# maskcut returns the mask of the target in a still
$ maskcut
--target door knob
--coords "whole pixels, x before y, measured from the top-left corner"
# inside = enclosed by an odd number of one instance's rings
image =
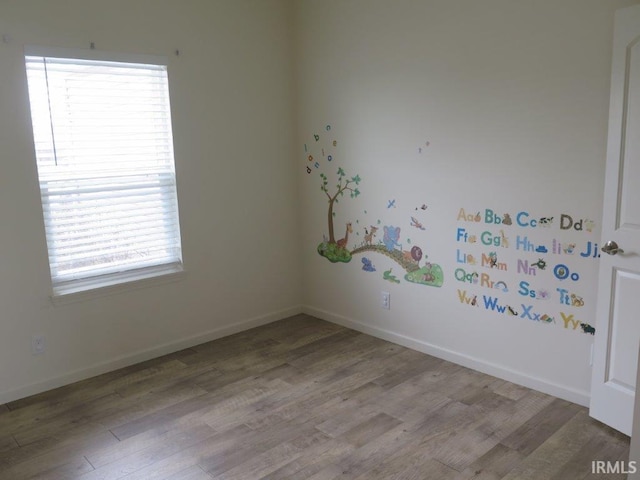
[[[620,249],[615,241],[607,241],[601,248],[602,251],[610,255],[615,255],[618,253],[624,253],[624,250]]]

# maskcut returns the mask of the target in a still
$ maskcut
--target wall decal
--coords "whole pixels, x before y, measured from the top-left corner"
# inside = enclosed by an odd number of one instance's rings
[[[557,264],[553,270],[553,274],[557,280],[564,280],[569,279],[574,282],[580,280],[580,275],[576,272],[572,272],[566,265],[562,264]]]
[[[550,316],[546,314],[544,314],[540,317],[540,321],[548,323],[556,323],[555,320],[555,318]]]
[[[591,233],[595,226],[595,222],[587,218],[583,219],[579,219],[575,221],[571,215],[565,214],[561,214],[560,219],[560,230],[566,230],[573,229],[577,231],[582,231],[583,229],[590,233]]]
[[[444,277],[443,272],[440,266],[431,263],[427,263],[421,268],[408,272],[404,278],[409,282],[423,285],[441,287],[444,281]]]
[[[600,252],[596,243],[579,237],[592,233],[596,224],[587,217],[562,212],[538,216],[521,209],[513,217],[508,213],[499,213],[489,208],[481,209],[459,208],[456,217],[457,223],[455,239],[457,246],[455,256],[458,266],[453,273],[456,280],[469,286],[469,290],[457,289],[457,297],[461,305],[472,305],[472,298],[487,311],[533,321],[587,334],[595,334],[593,327],[576,316],[589,300],[573,289],[581,282],[581,262],[599,258]],[[515,281],[517,287],[510,293],[504,281],[486,273],[471,270],[472,266],[487,269]],[[495,296],[479,295],[472,290],[489,289],[501,291]],[[556,312],[535,310],[542,305],[566,309]],[[509,243],[509,232],[517,229],[513,249]],[[522,303],[512,303],[514,294],[521,299]],[[521,257],[516,259],[508,254],[509,250]],[[558,256],[565,257],[561,262],[556,260]],[[491,230],[494,226],[499,226],[499,231]],[[527,304],[525,299],[537,301]]]
[[[581,322],[580,325],[584,333],[590,334],[593,335],[595,334],[595,328],[588,324],[584,323]]]
[[[375,265],[374,267],[371,261],[371,260],[364,256],[361,260],[363,265],[362,270],[369,272],[375,272],[376,270]]]
[[[546,290],[542,289],[537,292],[537,294],[536,298],[539,299],[545,300],[550,298],[550,293]]]
[[[598,258],[600,257],[600,253],[598,251],[598,245],[589,241],[588,241],[586,245],[585,251],[580,253],[581,258],[582,257],[587,257]]]
[[[493,252],[490,252],[488,256],[490,269],[491,268],[497,267],[497,254],[494,250]],[[483,254],[483,266],[485,263],[484,258],[485,258]]]
[[[481,222],[482,220],[482,215],[481,217],[479,210],[475,215],[471,213],[467,214],[464,209],[465,208],[460,208],[457,219],[458,221],[477,222]]]
[[[422,146],[418,147],[418,153],[422,153],[424,147],[429,147],[431,143],[430,141],[425,141],[424,146]]]
[[[347,247],[348,241],[348,237],[350,233],[353,233],[352,225],[350,221],[346,224],[346,228],[345,237],[337,240],[336,243],[339,249],[346,249]]]
[[[398,243],[399,238],[400,234],[400,227],[388,226],[383,227],[384,234],[383,238],[383,242],[386,248],[391,253],[397,245],[402,250],[402,245]]]
[[[389,281],[389,282],[399,284],[400,282],[395,275],[392,275],[392,270],[391,268],[383,272],[383,279]]]
[[[373,239],[376,235],[377,230],[378,232],[378,227],[371,225],[368,231],[366,227],[365,229],[364,244],[367,245],[372,246],[373,244]]]
[[[320,142],[316,148],[323,155],[316,155],[315,159],[305,143],[305,153],[310,161],[315,160],[314,166],[320,170],[321,190],[326,197],[328,205],[326,220],[328,234],[323,234],[323,240],[317,247],[317,253],[333,263],[349,263],[354,255],[365,253],[378,253],[390,259],[402,267],[406,273],[405,278],[408,282],[428,286],[441,287],[444,279],[442,268],[436,264],[426,261],[427,257],[420,245],[412,245],[411,239],[407,238],[404,245],[400,242],[401,226],[383,225],[381,219],[374,220],[365,218],[347,219],[343,222],[345,235],[337,238],[336,228],[337,208],[340,201],[345,198],[345,192],[353,200],[361,195],[359,188],[362,181],[360,175],[348,176],[343,166],[331,171],[336,183],[323,170],[331,166],[330,162],[334,159],[338,140],[333,140],[329,145],[317,134],[313,134],[315,141]],[[409,216],[412,221],[406,223],[421,232],[426,230],[422,221],[414,216]],[[362,270],[369,272],[376,271],[369,257],[362,257]],[[383,272],[383,279],[395,283],[400,283],[398,277],[392,273],[392,268]],[[386,205],[387,209],[398,208],[397,198],[390,198]],[[427,211],[427,203],[422,203],[420,210]],[[326,125],[326,131],[332,130],[331,125]],[[361,236],[360,224],[365,225]],[[364,214],[369,215],[366,208]],[[378,232],[382,228],[382,235]]]
[[[503,281],[499,281],[494,284],[494,288],[502,290],[506,294],[509,290],[506,283]]]
[[[560,315],[563,321],[563,325],[565,329],[573,330],[577,330],[579,326],[584,323],[574,317],[574,314],[565,314],[564,312],[560,312]],[[589,332],[585,332],[583,328],[583,333],[591,333]],[[595,331],[591,334],[595,333]]]
[[[532,264],[534,266],[540,269],[541,270],[545,270],[546,266],[546,263],[544,259],[540,258],[537,262]]]
[[[509,248],[509,243],[508,239],[505,235],[503,230],[501,228],[500,232],[500,236],[501,240],[500,239],[500,244],[497,244],[497,246],[501,246],[505,248]]]
[[[425,230],[425,228],[416,218],[412,216],[410,225],[417,228],[421,230]]]

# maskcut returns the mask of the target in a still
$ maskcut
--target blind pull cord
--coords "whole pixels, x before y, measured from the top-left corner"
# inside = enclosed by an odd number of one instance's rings
[[[52,143],[54,158],[55,166],[58,166],[57,156],[57,152],[53,122],[52,113],[50,93],[48,73],[47,66],[47,59],[43,58],[45,78],[46,83],[47,95],[48,108],[49,112],[50,124]]]

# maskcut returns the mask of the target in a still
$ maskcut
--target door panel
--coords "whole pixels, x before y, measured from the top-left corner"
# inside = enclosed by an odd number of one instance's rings
[[[619,270],[615,270],[613,285],[613,310],[609,320],[613,319],[617,320],[610,323],[611,339],[608,346],[609,352],[607,356],[606,374],[606,381],[616,384],[628,394],[633,396],[635,391],[637,360],[636,338],[640,338],[640,324],[636,318],[637,302],[634,298],[634,293],[640,292],[640,274]]]
[[[640,5],[616,11],[612,71],[609,126],[603,211],[601,245],[610,240],[616,242],[621,250],[600,255],[594,360],[591,391],[590,414],[595,418],[626,434],[631,436],[640,331]]]

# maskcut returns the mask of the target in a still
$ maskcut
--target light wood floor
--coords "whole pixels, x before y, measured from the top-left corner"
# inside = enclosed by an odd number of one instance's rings
[[[38,395],[0,406],[0,479],[113,479],[140,480],[261,479],[485,479],[624,479],[624,475],[591,475],[591,460],[628,460],[629,438],[589,418],[586,408],[335,325],[301,315]]]

